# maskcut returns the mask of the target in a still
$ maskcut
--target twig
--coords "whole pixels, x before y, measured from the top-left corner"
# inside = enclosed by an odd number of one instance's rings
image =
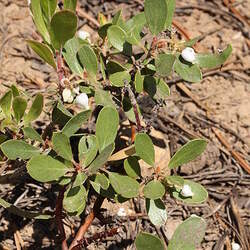
[[[93,209],[89,215],[86,218],[84,222],[79,229],[76,235],[69,248],[69,250],[72,250],[78,243],[80,241],[84,238],[84,235],[92,223],[95,217],[97,217],[98,214],[103,202],[105,198],[100,196],[99,196],[95,202]]]
[[[246,161],[239,155],[239,153],[233,150],[230,145],[222,135],[214,128],[212,128],[213,131],[222,144],[224,145],[233,157],[240,165],[244,170],[245,168],[245,172],[246,170],[249,175],[250,173],[250,167]]]
[[[60,49],[59,53],[57,50],[56,54],[57,68],[57,72],[59,83],[59,92],[62,93],[64,86],[63,80],[64,78],[63,61],[62,58],[62,52]]]
[[[98,21],[94,18],[92,17],[84,11],[81,9],[79,8],[81,7],[77,7],[77,14],[78,16],[86,19],[92,23],[98,28],[100,27],[100,25]]]
[[[65,187],[63,187],[60,191],[56,202],[55,217],[58,229],[61,239],[62,242],[61,245],[62,250],[68,250],[68,246],[67,244],[65,232],[63,224],[63,217],[62,213],[63,205],[63,200],[65,189]]]

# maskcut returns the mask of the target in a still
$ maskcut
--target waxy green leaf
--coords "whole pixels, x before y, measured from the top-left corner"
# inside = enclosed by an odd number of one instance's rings
[[[85,123],[87,121],[90,116],[91,112],[91,110],[86,110],[79,113],[70,119],[65,125],[62,130],[62,133],[66,135],[68,137],[72,136],[75,132],[80,129],[84,122]]]
[[[174,14],[175,10],[176,2],[176,0],[166,0],[167,8],[167,17],[165,25],[165,29],[170,29],[171,27]]]
[[[71,149],[71,147],[69,139],[66,135],[61,133],[62,132],[55,132],[57,133],[53,133],[52,140],[53,148],[56,152],[58,155],[67,160],[70,161],[73,159],[73,155]]]
[[[56,66],[53,54],[50,48],[45,44],[35,41],[31,40],[27,40],[27,42],[34,52],[41,57],[41,58],[55,69],[56,69]]]
[[[96,177],[95,178],[95,183],[100,185],[101,188],[105,190],[107,190],[109,187],[109,183],[110,185],[109,179],[103,174],[97,173]]]
[[[118,130],[119,122],[119,115],[116,109],[112,107],[109,106],[105,106],[100,112],[97,119],[96,126],[96,132],[97,142],[99,149],[100,152],[109,145],[115,141],[116,135]]]
[[[171,74],[175,60],[176,59],[175,55],[171,54],[159,54],[156,59],[155,62],[156,71],[160,76],[165,77],[169,76]]]
[[[13,99],[12,107],[14,112],[14,115],[17,122],[20,122],[24,114],[27,107],[27,101],[23,98],[19,96],[18,96]]]
[[[135,147],[136,153],[141,159],[147,163],[152,166],[154,166],[155,162],[155,153],[153,144],[151,139],[147,134],[143,133],[140,133],[136,135],[135,140]]]
[[[32,157],[27,164],[27,170],[30,176],[34,179],[41,182],[46,182],[55,181],[66,174],[70,169],[62,163],[60,161],[56,160],[49,156],[45,155],[41,155],[33,157]]]
[[[64,0],[64,8],[67,9],[68,9],[75,12],[76,11],[77,1],[78,0]]]
[[[33,156],[39,155],[40,153],[39,148],[37,148],[29,144],[24,141],[18,140],[9,140],[3,143],[2,143],[0,147],[3,153],[7,156],[9,160],[15,160],[18,158],[25,160],[30,158]]]
[[[150,199],[146,199],[146,208],[148,216],[152,224],[153,224],[156,226],[162,226],[166,223],[167,217],[167,212],[164,203],[159,199],[154,200]]]
[[[177,74],[184,80],[190,82],[194,82],[192,83],[198,82],[202,80],[202,73],[200,69],[197,64],[192,64],[185,61],[184,60],[180,55],[178,55],[175,61],[174,65],[174,69]]]
[[[144,196],[147,198],[154,200],[158,199],[163,197],[165,193],[165,188],[163,184],[159,181],[157,180],[153,180],[146,184],[143,190]]]
[[[8,91],[1,97],[0,102],[0,106],[6,116],[10,116],[10,112],[12,100],[12,91],[10,90]]]
[[[128,176],[121,175],[117,173],[110,172],[109,175],[109,179],[111,184],[115,191],[123,197],[126,198],[130,198],[137,197],[139,194],[139,188],[140,186],[138,182],[132,178]]]
[[[231,54],[232,52],[232,46],[228,44],[227,48],[220,53],[218,54],[196,54],[196,62],[201,68],[205,68],[209,69],[218,67],[222,66]]]
[[[24,119],[25,123],[28,123],[33,121],[39,117],[42,111],[43,107],[43,96],[41,94],[37,94],[28,113],[28,114],[24,116]]]
[[[113,47],[120,51],[123,51],[123,47],[126,40],[126,34],[124,30],[117,25],[113,25],[109,27],[107,31],[107,36],[109,41]]]
[[[112,86],[119,87],[123,87],[125,82],[129,83],[131,79],[131,77],[129,73],[130,72],[124,71],[120,72],[117,72],[113,74],[110,75],[109,78],[110,81]]]
[[[112,99],[112,96],[110,92],[102,90],[103,89],[97,89],[95,92],[95,97],[94,95],[96,105],[105,106],[110,106],[115,107],[115,105]]]
[[[132,156],[128,157],[124,162],[124,167],[125,171],[129,177],[130,176],[132,178],[139,178],[137,177],[141,176],[141,170],[140,165],[138,161],[138,157]]]
[[[76,32],[77,28],[77,17],[74,12],[73,12],[69,10],[61,10],[63,11],[59,11],[54,14],[51,20],[50,27],[50,33],[53,46],[55,49],[60,50],[69,39],[73,38]]]
[[[205,220],[199,217],[194,215],[187,219],[182,223],[178,226],[174,233],[174,234],[169,242],[168,249],[169,250],[195,250],[195,249],[200,243],[204,237],[205,236],[206,224]]]
[[[184,185],[188,185],[190,187],[193,194],[193,196],[189,197],[183,197],[181,194],[181,188],[175,188],[172,193],[173,197],[185,203],[190,204],[198,204],[202,203],[206,201],[208,197],[208,193],[204,187],[198,183],[192,181],[186,180],[184,180]]]
[[[95,79],[98,71],[98,63],[96,55],[94,51],[91,47],[87,45],[83,45],[78,52],[79,59],[82,65],[83,65],[87,72],[90,77]]]
[[[203,139],[196,139],[192,140],[187,143],[178,150],[171,159],[168,166],[171,169],[177,167],[181,165],[189,162],[193,160],[203,153],[204,150],[206,149],[207,141]]]
[[[148,26],[153,35],[158,35],[160,32],[164,30],[166,22],[167,16],[167,5],[166,0],[145,0],[144,7],[145,15]]]
[[[40,0],[40,3],[42,8],[42,12],[45,17],[48,23],[49,21],[50,23],[51,18],[53,15],[56,9],[57,5],[57,0],[49,0],[43,1],[45,0]]]
[[[26,127],[22,129],[24,134],[24,137],[27,138],[32,139],[30,140],[35,140],[40,142],[44,142],[43,141],[40,135],[34,128],[30,127]]]
[[[137,71],[135,76],[135,80],[134,85],[135,83],[135,89],[137,93],[141,93],[143,90],[144,75],[143,77],[140,72],[141,71]]]
[[[162,240],[156,236],[153,235],[145,232],[140,232],[137,236],[135,241],[136,249],[139,250],[151,250],[155,249],[160,250],[165,250],[164,244]]]

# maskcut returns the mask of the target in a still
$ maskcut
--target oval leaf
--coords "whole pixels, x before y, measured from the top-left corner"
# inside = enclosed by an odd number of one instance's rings
[[[165,193],[165,188],[163,184],[160,181],[154,180],[146,184],[143,190],[144,196],[147,198],[154,200],[161,198],[162,198]]]
[[[109,106],[105,106],[100,112],[97,119],[96,126],[96,133],[97,141],[99,149],[100,152],[110,144],[114,142],[118,130],[119,122],[119,116],[117,110],[114,108]]]
[[[79,59],[81,63],[85,68],[88,74],[91,78],[96,78],[96,77],[98,70],[98,63],[97,58],[95,53],[91,47],[87,45],[83,45],[78,52]]]
[[[175,8],[176,4],[176,0],[166,0],[167,6],[167,17],[165,25],[166,30],[167,29],[171,28],[173,16],[174,16]]]
[[[24,130],[23,131],[25,138],[30,138],[28,139],[35,140],[40,142],[44,142],[43,141],[40,135],[36,130],[31,127],[26,127],[22,129]]]
[[[177,167],[181,165],[189,162],[193,160],[203,153],[204,150],[206,149],[207,141],[203,139],[195,139],[193,140],[192,140],[187,143],[178,150],[171,159],[168,165],[169,168],[171,169]]]
[[[135,140],[135,147],[136,153],[141,159],[147,163],[152,166],[154,166],[155,160],[155,153],[153,144],[151,139],[148,135],[143,133],[140,133],[136,135]]]
[[[119,87],[123,87],[124,85],[125,80],[128,84],[131,80],[131,77],[129,73],[126,71],[122,71],[124,72],[117,72],[113,74],[110,75],[109,78],[110,81],[112,86]]]
[[[148,216],[151,222],[156,226],[162,226],[166,223],[167,217],[167,212],[164,203],[159,199],[156,200],[146,199],[146,208]]]
[[[109,173],[109,179],[111,184],[115,191],[123,197],[126,198],[130,198],[137,197],[139,194],[139,188],[140,186],[138,182],[132,178],[130,177],[121,175],[117,173]]]
[[[231,54],[232,52],[232,46],[230,45],[229,44],[225,50],[224,50],[219,54],[196,54],[196,63],[202,68],[207,68],[209,69],[218,67],[222,66]]]
[[[0,100],[0,106],[6,116],[10,116],[10,112],[12,99],[12,91],[10,90],[8,91],[4,94]]]
[[[47,45],[36,41],[28,40],[27,41],[27,42],[34,52],[38,55],[46,62],[54,68],[56,69],[56,66],[53,54],[51,50]]]
[[[77,17],[74,12],[73,12],[69,10],[61,10],[63,11],[59,11],[54,14],[51,20],[50,27],[50,33],[53,46],[55,49],[60,50],[69,39],[73,38],[76,32],[77,28]]]
[[[193,196],[191,197],[183,197],[181,194],[181,190],[179,187],[178,189],[176,188],[172,193],[173,197],[184,202],[184,203],[191,204],[198,204],[202,203],[206,201],[208,197],[208,193],[204,187],[198,183],[192,181],[186,180],[184,180],[184,186],[185,184],[190,186],[192,193],[193,191]]]
[[[182,250],[195,249],[200,243],[204,237],[205,235],[206,226],[206,222],[201,218],[197,216],[192,216],[186,220],[178,226],[174,233],[174,234],[171,239],[168,246],[168,250]]]
[[[127,174],[129,176],[133,178],[137,178],[137,177],[141,176],[141,170],[138,160],[138,158],[134,156],[131,156],[127,158],[124,162],[124,167],[125,171]]]
[[[5,142],[0,146],[4,154],[11,160],[15,160],[18,158],[25,160],[31,158],[31,157],[40,154],[39,149],[29,144],[24,141],[18,140],[9,140]]]
[[[153,35],[159,35],[157,34],[164,30],[167,17],[167,5],[166,0],[145,0],[144,7],[145,15],[148,26]]]
[[[153,235],[145,232],[140,232],[137,236],[135,241],[136,249],[139,250],[151,250],[155,249],[160,250],[165,250],[164,244],[162,240],[156,236]]]
[[[39,117],[42,111],[43,107],[43,96],[41,94],[37,94],[28,113],[24,118],[25,123],[29,123],[29,122],[33,121]]]
[[[77,132],[83,124],[83,123],[87,121],[91,113],[91,110],[86,110],[84,111],[79,113],[70,119],[65,125],[62,130],[62,133],[66,135],[68,137],[72,136],[75,132]]]
[[[123,46],[126,40],[126,34],[124,30],[117,25],[113,25],[109,27],[107,33],[108,39],[112,46],[118,50],[121,51],[123,51]]]
[[[190,82],[194,82],[192,83],[198,82],[202,80],[202,74],[200,69],[197,64],[191,64],[187,62],[184,61],[181,56],[178,56],[174,64],[174,69],[177,74],[184,80]]]
[[[52,157],[45,155],[39,155],[41,156],[36,156],[30,159],[28,163],[27,164],[27,170],[30,176],[34,179],[41,182],[48,182],[58,180],[58,179],[66,174],[66,172],[70,170],[69,168],[59,161],[52,158]]]
[[[70,161],[73,159],[72,150],[71,152],[71,147],[69,139],[66,135],[59,132],[57,133],[53,133],[52,140],[53,145],[53,149],[55,150],[58,155],[67,160]]]
[[[22,118],[24,114],[27,107],[27,101],[23,98],[19,96],[18,96],[16,97],[15,97],[13,101],[12,106],[14,113],[15,118],[17,122],[21,122],[20,121]]]
[[[169,76],[171,74],[175,60],[175,56],[171,54],[159,54],[156,59],[155,62],[156,71],[160,76],[165,77]]]

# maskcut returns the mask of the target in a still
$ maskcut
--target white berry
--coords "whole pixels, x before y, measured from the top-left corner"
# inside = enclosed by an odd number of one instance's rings
[[[63,101],[68,103],[72,103],[74,98],[71,90],[67,88],[66,87],[63,91],[62,95],[63,99]]]
[[[189,47],[187,47],[183,50],[182,51],[181,55],[184,60],[188,62],[193,63],[195,62],[195,50],[194,52],[193,48]]]
[[[184,184],[182,190],[181,191],[181,195],[184,197],[192,197],[194,195],[192,191],[190,186],[186,184]]]
[[[125,210],[122,206],[121,209],[120,207],[117,213],[118,216],[122,217],[127,215]]]
[[[88,42],[90,38],[90,34],[87,32],[83,30],[79,30],[78,33],[78,37],[83,40],[88,40]]]
[[[232,244],[232,250],[240,250],[241,248],[239,244],[234,242]]]
[[[77,96],[75,100],[75,103],[79,106],[85,109],[89,109],[88,101],[88,97],[86,93],[82,93],[78,95]]]

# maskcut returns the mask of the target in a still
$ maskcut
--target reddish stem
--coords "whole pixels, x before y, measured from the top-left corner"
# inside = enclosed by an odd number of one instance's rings
[[[64,86],[63,80],[64,78],[63,61],[62,58],[62,51],[60,50],[61,51],[56,51],[56,55],[57,67],[57,73],[59,81],[59,89],[60,93],[62,93]]]

